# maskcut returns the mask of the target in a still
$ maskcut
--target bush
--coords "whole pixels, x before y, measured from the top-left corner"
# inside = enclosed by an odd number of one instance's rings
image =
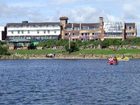
[[[28,49],[36,49],[36,47],[32,42],[28,47]]]
[[[0,45],[0,55],[10,55],[10,54],[7,49],[7,48],[4,47]]]
[[[69,45],[68,43],[65,47],[66,51],[68,51],[70,53],[74,52],[79,51],[79,48],[77,44],[75,43],[77,42],[72,42],[70,43],[70,47],[69,49]]]

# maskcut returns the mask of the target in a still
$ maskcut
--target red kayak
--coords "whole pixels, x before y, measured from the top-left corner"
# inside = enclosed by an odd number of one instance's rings
[[[116,58],[112,58],[112,57],[108,59],[108,64],[113,65],[117,65],[118,63],[117,59]]]

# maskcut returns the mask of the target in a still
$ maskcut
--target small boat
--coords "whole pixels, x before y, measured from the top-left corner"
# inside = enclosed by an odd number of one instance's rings
[[[109,58],[107,63],[111,65],[117,65],[118,63],[118,61],[116,57],[111,57]]]
[[[129,57],[117,57],[117,60],[120,61],[129,61]]]
[[[45,56],[49,58],[54,58],[55,56],[55,54],[50,53]]]

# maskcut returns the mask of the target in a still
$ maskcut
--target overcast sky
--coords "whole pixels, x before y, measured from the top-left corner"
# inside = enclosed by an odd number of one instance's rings
[[[98,22],[98,17],[103,16],[106,21],[110,20],[113,21],[136,22],[134,23],[136,23],[138,27],[138,32],[140,29],[140,0],[93,0],[0,0],[0,25],[4,25],[7,23],[16,22],[20,22],[24,20],[26,20],[34,22],[38,22],[45,21],[45,22],[50,21],[59,21],[59,17],[62,16],[68,16],[70,22]]]

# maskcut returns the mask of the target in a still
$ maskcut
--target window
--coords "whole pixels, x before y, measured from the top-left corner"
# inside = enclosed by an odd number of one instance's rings
[[[72,30],[72,28],[66,28],[66,30]]]
[[[14,31],[11,31],[11,34],[14,34]]]
[[[90,28],[87,26],[83,26],[82,29],[84,30],[88,30]]]
[[[78,27],[74,27],[74,30],[79,30],[81,28]]]
[[[48,33],[50,33],[50,30],[48,30]]]
[[[18,29],[18,34],[20,34],[20,31]]]
[[[37,34],[39,34],[39,31],[37,31]]]
[[[30,34],[30,31],[28,29],[28,34]]]
[[[24,34],[24,31],[22,29],[21,33]]]
[[[46,33],[45,29],[44,31],[44,35]]]

